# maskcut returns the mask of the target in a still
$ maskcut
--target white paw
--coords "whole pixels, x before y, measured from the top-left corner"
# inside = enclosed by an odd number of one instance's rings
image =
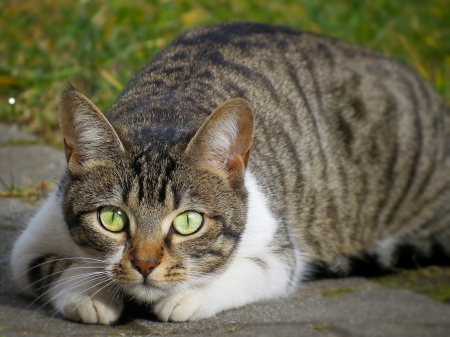
[[[181,322],[197,320],[207,318],[212,316],[217,312],[213,307],[213,302],[208,299],[200,290],[192,290],[175,294],[162,299],[155,304],[153,309],[158,318],[166,322],[168,321]]]
[[[87,294],[70,293],[63,295],[55,301],[57,301],[56,307],[67,319],[88,324],[100,324],[109,325],[115,323],[119,318],[123,310],[124,306],[122,302],[117,302],[113,300],[107,295],[100,292],[92,297]]]

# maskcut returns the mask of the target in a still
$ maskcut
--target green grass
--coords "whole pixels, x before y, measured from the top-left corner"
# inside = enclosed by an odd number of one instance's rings
[[[17,123],[23,128],[47,138],[54,138],[58,123],[57,110],[59,95],[69,80],[105,112],[131,77],[158,51],[183,31],[201,25],[233,20],[275,23],[335,36],[399,58],[416,69],[442,93],[446,101],[450,101],[450,0],[375,0],[371,1],[345,0],[328,1],[324,0],[275,0],[271,1],[255,0],[222,0],[218,1],[202,0],[121,1],[24,0],[7,2],[0,11],[0,100],[0,122]],[[16,105],[8,104],[8,97],[16,98]]]
[[[383,286],[396,289],[406,289],[420,293],[435,300],[450,303],[450,267],[444,267],[430,266],[425,268],[421,268],[414,270],[403,270],[399,269],[395,273],[384,276],[373,278],[372,280]]]
[[[354,292],[354,289],[350,288],[339,288],[334,290],[323,292],[322,295],[324,297],[332,297],[339,296],[343,294],[352,293]]]
[[[0,177],[0,197],[18,198],[22,198],[27,199],[30,201],[37,201],[41,199],[48,194],[55,188],[56,182],[52,180],[45,180],[33,183],[26,186],[21,186],[15,182],[14,176],[11,172],[9,181],[5,181],[4,179]]]

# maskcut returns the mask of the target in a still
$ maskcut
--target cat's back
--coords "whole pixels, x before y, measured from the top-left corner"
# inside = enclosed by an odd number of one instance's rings
[[[331,37],[295,30],[281,26],[253,23],[225,23],[193,29],[185,33],[171,43],[151,60],[129,83],[109,112],[109,119],[125,126],[140,127],[144,125],[185,126],[196,129],[211,111],[229,97],[246,97],[255,109],[272,101],[279,102],[296,88],[309,96],[312,105],[315,98],[322,105],[329,103],[335,104],[334,97],[325,96],[331,93],[343,98],[347,92],[361,85],[378,85],[391,86],[402,81],[412,86],[420,85],[430,104],[439,100],[433,90],[423,80],[417,81],[417,75],[398,61]],[[271,113],[264,118],[277,118]],[[286,112],[294,109],[282,109]]]
[[[251,152],[249,170],[254,174],[266,196],[273,212],[299,242],[307,242],[312,258],[331,260],[338,255],[351,255],[374,244],[374,237],[381,239],[404,228],[417,231],[431,221],[439,228],[449,210],[449,115],[442,100],[429,85],[412,70],[395,60],[338,40],[314,34],[299,32],[283,27],[258,24],[229,23],[195,29],[181,36],[160,53],[135,76],[112,108],[108,118],[124,130],[132,141],[143,143],[155,138],[171,144],[188,140],[212,111],[229,98],[242,97],[248,100],[255,114],[255,135]]]
[[[366,51],[342,41],[319,35],[294,30],[286,27],[252,23],[226,23],[217,25],[201,27],[187,32],[180,36],[154,57],[129,83],[109,112],[109,118],[123,124],[135,122],[135,127],[147,123],[152,125],[184,123],[184,119],[191,121],[197,119],[199,123],[229,95],[244,96],[251,98],[259,98],[268,93],[273,98],[291,90],[277,85],[282,79],[281,74],[290,74],[303,69],[311,71],[318,63],[327,63],[332,66],[339,62],[335,45],[343,47],[345,52],[355,57]],[[308,85],[309,80],[304,78],[303,85]]]

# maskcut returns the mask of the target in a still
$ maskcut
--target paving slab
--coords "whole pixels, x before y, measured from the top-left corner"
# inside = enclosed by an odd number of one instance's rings
[[[85,325],[66,321],[50,308],[35,302],[30,298],[18,294],[10,275],[9,257],[14,241],[29,220],[39,208],[39,204],[13,198],[0,198],[0,336],[159,336],[163,335],[194,336],[216,335],[221,336],[398,336],[450,336],[450,305],[438,302],[410,291],[389,289],[363,278],[351,278],[319,281],[304,283],[288,298],[250,305],[221,313],[212,318],[196,322],[178,323],[161,323],[153,316],[150,308],[131,303],[126,303],[126,312],[120,323],[114,326]],[[64,154],[60,151],[44,146],[7,145],[0,146],[0,173],[2,177],[9,172],[19,172],[30,179],[53,179],[64,166]],[[8,166],[2,162],[8,153]],[[26,148],[26,155],[18,155],[24,150]]]
[[[4,144],[10,142],[32,142],[37,140],[35,136],[34,135],[26,134],[17,130],[17,129],[13,127],[0,124],[0,144]]]
[[[5,145],[0,147],[0,177],[6,186],[12,186],[25,188],[33,184],[43,180],[57,180],[65,166],[65,158],[61,151],[46,145]],[[1,184],[0,189],[7,189]]]

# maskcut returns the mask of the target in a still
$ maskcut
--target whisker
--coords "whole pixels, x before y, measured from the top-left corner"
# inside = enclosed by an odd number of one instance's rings
[[[91,295],[89,295],[89,300],[90,298],[92,300],[93,297],[102,290],[110,285],[114,283],[114,281],[112,280],[108,280],[108,279],[94,285],[91,287],[85,290],[76,296],[79,296],[85,292],[106,282],[108,282],[107,284],[102,286],[101,288],[96,291]],[[88,300],[88,299],[85,299],[85,300],[76,306],[73,310],[77,309]]]
[[[111,298],[110,303],[110,307],[112,303],[112,302],[116,302],[117,303],[119,299],[120,293],[121,288],[119,284],[118,285],[116,282],[115,287],[111,295],[110,296]],[[117,295],[117,300],[114,300],[114,299]]]
[[[64,269],[61,270],[45,276],[38,280],[32,283],[26,287],[21,289],[25,290],[33,286],[38,283],[42,282],[45,279],[49,277],[56,276],[54,275],[60,274],[66,271],[69,271],[79,269],[99,269],[99,267],[89,266],[79,266],[75,267],[71,267]],[[36,289],[38,290],[42,288],[43,287]]]
[[[81,295],[87,291],[106,282],[108,282],[108,279],[105,279],[104,281],[98,282],[92,286],[84,290],[75,296],[77,297]],[[104,286],[99,290],[89,297],[91,299],[99,291],[103,289],[108,285],[112,283],[113,282],[109,282],[106,286]],[[79,308],[87,299],[85,300],[79,304],[74,308],[71,310],[75,310]],[[60,310],[56,310],[56,312],[50,317],[53,318],[59,311],[60,313]],[[61,293],[60,293],[55,297],[59,297]],[[91,281],[93,281],[92,279]]]
[[[73,289],[90,283],[97,280],[101,280],[103,276],[104,275],[97,275],[97,277],[92,278],[88,280],[82,280],[71,286],[65,289],[64,289],[51,298],[42,305],[37,309],[39,310],[46,305],[51,302],[56,298],[61,296],[63,294]],[[107,277],[105,280],[90,287],[82,291],[81,293],[77,294],[77,296],[94,287],[98,284],[101,284],[108,281]]]
[[[64,257],[60,258],[56,258],[49,261],[46,261],[33,266],[34,267],[29,268],[20,274],[19,275],[18,277],[22,277],[24,274],[28,273],[32,270],[36,268],[40,267],[48,263],[52,263],[57,261],[70,260],[75,260],[75,262],[80,262],[76,260],[90,260],[95,261],[99,263],[103,263],[103,264],[107,261],[92,258],[80,257]],[[93,263],[95,262],[91,262],[89,263]]]
[[[63,290],[68,291],[76,287],[82,285],[80,284],[84,282],[87,283],[92,281],[90,280],[94,280],[97,278],[105,277],[103,273],[99,274],[100,273],[86,273],[79,275],[75,275],[66,279],[55,285],[50,285],[49,289],[48,289],[36,298],[30,303],[29,307],[38,301],[44,298],[48,293],[57,288],[60,287],[64,286],[66,283],[71,282],[78,279],[83,278],[80,282],[76,283],[67,289]],[[50,301],[45,302],[43,306],[39,307],[41,308],[58,296],[54,296],[54,297],[49,300]],[[59,295],[63,293],[64,291],[57,294]]]

